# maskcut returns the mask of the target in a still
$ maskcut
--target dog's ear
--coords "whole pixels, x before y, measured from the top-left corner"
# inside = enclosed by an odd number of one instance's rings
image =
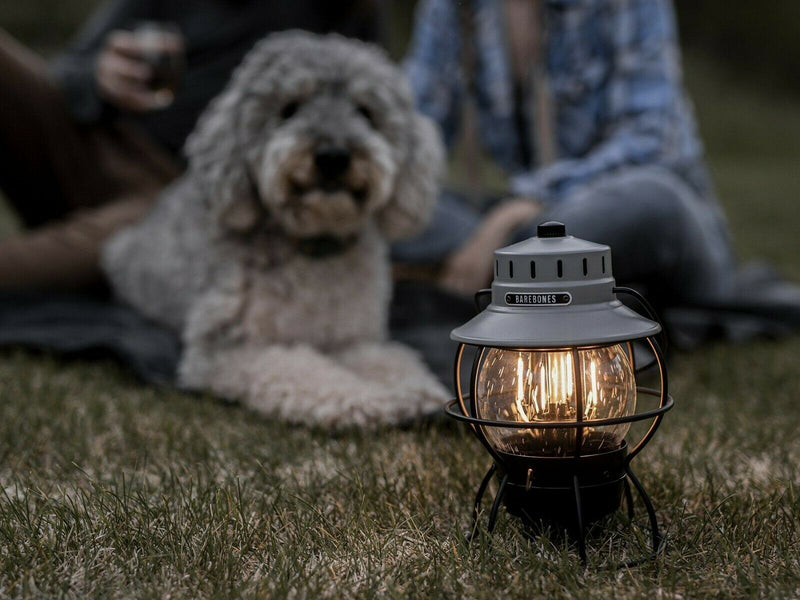
[[[209,208],[215,221],[224,227],[239,232],[244,232],[254,227],[259,217],[258,201],[251,183],[239,133],[233,128],[236,121],[235,114],[241,101],[241,94],[235,89],[229,89],[213,101],[200,119],[196,128],[187,140],[186,149],[192,175],[200,181],[205,192]]]
[[[439,184],[444,164],[444,149],[438,127],[427,117],[414,113],[410,122],[408,144],[405,159],[397,173],[393,195],[387,204],[377,215],[377,222],[384,235],[390,240],[395,240],[410,236],[420,230],[428,221],[438,194]]]
[[[264,135],[262,127],[254,128],[242,120],[242,106],[247,99],[258,96],[258,91],[252,89],[254,85],[267,80],[266,74],[286,51],[308,34],[290,31],[272,34],[257,44],[246,56],[242,63],[234,72],[225,90],[212,101],[201,116],[194,130],[187,140],[185,151],[188,158],[190,171],[206,191],[209,208],[216,222],[229,229],[239,232],[245,232],[253,228],[264,214],[246,155],[249,138],[256,128],[258,135]]]

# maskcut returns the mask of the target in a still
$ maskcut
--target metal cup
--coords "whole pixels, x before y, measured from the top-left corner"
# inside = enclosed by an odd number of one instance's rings
[[[163,104],[167,105],[171,103],[178,88],[185,66],[185,49],[183,37],[177,25],[171,23],[152,21],[145,21],[139,23],[132,32],[142,50],[142,58],[150,67],[153,73],[147,86],[163,99]]]

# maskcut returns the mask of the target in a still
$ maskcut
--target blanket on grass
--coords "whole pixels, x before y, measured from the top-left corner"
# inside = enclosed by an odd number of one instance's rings
[[[107,296],[102,295],[52,294],[0,294],[0,348],[20,347],[78,358],[111,358],[130,368],[137,377],[148,384],[173,385],[181,350],[180,338],[176,332],[150,321],[131,308]],[[456,345],[449,340],[449,331],[473,316],[475,311],[471,300],[446,294],[430,286],[410,284],[397,286],[392,304],[390,324],[392,338],[405,343],[420,352],[434,373],[449,387],[452,383],[452,368]]]
[[[145,383],[172,386],[181,350],[180,339],[176,333],[148,320],[132,309],[106,296],[35,294],[0,295],[0,347],[21,347],[52,352],[69,357],[111,357],[126,365]],[[800,330],[800,287],[784,282],[766,267],[755,265],[741,272],[740,291],[730,302],[708,306],[672,307],[663,311],[671,346],[686,349],[714,339],[741,341],[758,337],[777,338]],[[452,295],[425,283],[400,281],[396,286],[390,312],[390,330],[392,338],[408,345],[420,353],[431,369],[448,388],[452,385],[452,373],[456,344],[449,339],[450,331],[470,319],[476,313],[472,299]]]

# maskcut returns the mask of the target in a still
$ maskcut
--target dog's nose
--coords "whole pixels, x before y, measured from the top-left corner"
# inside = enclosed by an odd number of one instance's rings
[[[314,157],[315,165],[322,177],[329,179],[333,179],[341,175],[346,171],[350,164],[351,158],[350,152],[345,148],[337,146],[320,146],[315,151]]]

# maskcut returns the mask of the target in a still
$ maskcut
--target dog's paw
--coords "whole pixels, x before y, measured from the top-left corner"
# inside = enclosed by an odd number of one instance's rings
[[[405,408],[405,421],[438,411],[449,396],[447,391],[429,370],[416,352],[400,343],[389,343],[367,343],[354,346],[337,355],[336,360],[343,366],[369,382],[373,382],[385,388],[393,390],[403,399],[401,403]]]
[[[444,389],[430,374],[413,352],[397,344],[378,344],[354,347],[337,355],[335,359],[308,346],[279,346],[263,349],[241,348],[210,353],[187,353],[181,367],[181,382],[186,388],[205,389],[227,398],[238,401],[261,415],[294,424],[331,429],[365,428],[406,423],[440,410],[446,396]],[[213,358],[210,362],[202,357]]]
[[[216,370],[202,369],[204,373],[212,373],[205,385],[218,392],[224,391],[226,396],[240,401],[250,409],[264,416],[295,424],[332,429],[343,429],[353,427],[371,427],[406,422],[421,414],[422,408],[429,412],[433,406],[426,395],[422,401],[410,397],[409,391],[365,378],[309,346],[277,347],[233,353],[227,362],[217,355]]]
[[[407,394],[364,382],[354,378],[354,382],[330,381],[313,389],[281,384],[254,389],[243,400],[247,407],[264,416],[293,424],[337,430],[353,428],[372,428],[378,426],[405,423],[420,415],[420,405],[409,402]],[[424,406],[430,410],[433,406]]]

